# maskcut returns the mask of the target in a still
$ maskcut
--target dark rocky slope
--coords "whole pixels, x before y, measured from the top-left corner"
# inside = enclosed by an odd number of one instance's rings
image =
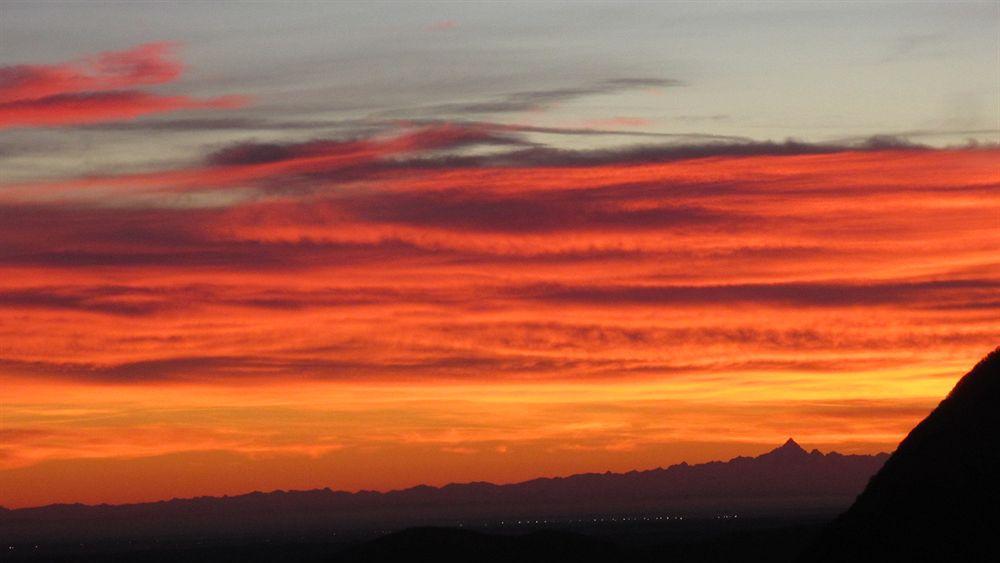
[[[802,561],[1000,561],[1000,351],[999,347],[975,366],[928,417],[912,430],[846,513],[837,519],[814,547],[803,556]]]

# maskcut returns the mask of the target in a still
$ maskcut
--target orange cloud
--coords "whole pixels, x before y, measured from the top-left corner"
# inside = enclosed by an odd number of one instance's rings
[[[805,443],[854,451],[888,449],[996,340],[1000,290],[997,150],[754,143],[575,151],[536,146],[516,131],[482,124],[437,124],[348,139],[233,144],[179,168],[124,174],[101,174],[3,186],[0,197],[0,378],[5,390],[5,424],[0,461],[0,490],[19,491],[0,502],[17,505],[64,500],[141,500],[173,495],[234,493],[256,488],[329,486],[383,488],[449,480],[507,480],[587,470],[628,469],[758,452],[793,435]],[[101,473],[150,477],[122,494],[71,477]],[[228,490],[216,485],[226,467],[246,468]],[[192,477],[181,486],[166,477],[179,472]]]

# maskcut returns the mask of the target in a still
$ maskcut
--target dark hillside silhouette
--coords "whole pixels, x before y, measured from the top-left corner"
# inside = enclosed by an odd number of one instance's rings
[[[963,377],[934,411],[911,431],[847,512],[836,520],[817,545],[803,557],[802,561],[1000,561],[1000,351],[998,347]]]

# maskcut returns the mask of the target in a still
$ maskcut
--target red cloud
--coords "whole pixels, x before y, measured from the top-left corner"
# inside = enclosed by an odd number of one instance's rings
[[[0,105],[0,128],[23,126],[49,126],[133,119],[147,114],[190,109],[204,109],[208,108],[227,109],[244,105],[245,99],[239,96],[228,96],[201,100],[183,96],[161,96],[139,91],[113,91],[89,93],[56,95],[34,100],[19,101]]]
[[[169,43],[150,43],[120,52],[109,52],[81,61],[51,65],[19,65],[0,68],[0,102],[6,103],[14,101],[42,98],[55,95],[91,91],[109,90],[164,83],[174,80],[181,74],[183,67],[180,62],[167,58],[173,46]]]
[[[454,20],[449,19],[436,22],[427,26],[427,31],[446,31],[454,29],[458,27],[458,23]]]
[[[231,96],[202,100],[181,96],[162,96],[132,88],[171,82],[181,75],[183,65],[169,56],[173,47],[172,43],[149,43],[125,51],[104,53],[83,60],[51,65],[18,65],[0,68],[0,128],[23,126],[51,126],[131,119],[147,114],[187,109],[236,107],[245,103],[243,98]]]

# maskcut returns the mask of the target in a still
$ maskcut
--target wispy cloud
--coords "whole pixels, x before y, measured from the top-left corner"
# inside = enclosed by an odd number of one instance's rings
[[[453,102],[417,108],[415,113],[450,115],[480,114],[484,115],[520,112],[539,111],[559,104],[586,97],[611,94],[630,90],[647,89],[652,90],[683,86],[683,81],[667,78],[632,77],[605,80],[581,86],[521,91],[508,94],[497,98],[479,101]]]

